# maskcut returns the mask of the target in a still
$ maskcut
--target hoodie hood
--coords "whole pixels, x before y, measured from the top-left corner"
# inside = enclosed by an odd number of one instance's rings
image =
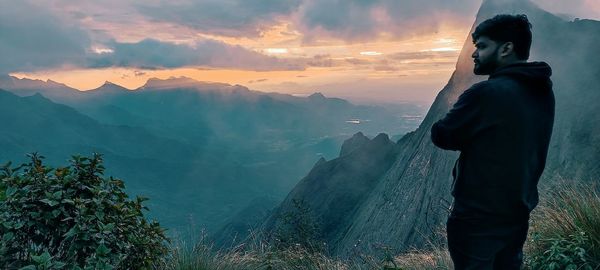
[[[552,74],[552,69],[547,63],[543,62],[527,62],[525,63],[518,63],[512,64],[502,67],[495,71],[490,75],[490,79],[502,76],[507,76],[523,82],[529,84],[536,85],[538,89],[543,90],[551,89],[552,85],[552,81],[549,79]]]

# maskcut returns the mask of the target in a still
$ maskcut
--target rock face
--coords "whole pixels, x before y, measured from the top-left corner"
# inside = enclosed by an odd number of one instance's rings
[[[358,133],[344,142],[344,146],[353,145],[352,149],[345,151],[339,157],[329,161],[320,159],[307,176],[302,179],[281,204],[270,216],[263,225],[263,229],[268,232],[275,230],[280,222],[282,214],[294,211],[294,200],[303,201],[311,210],[311,217],[318,222],[319,234],[326,243],[335,243],[341,240],[345,231],[352,223],[352,215],[364,201],[369,193],[377,184],[381,177],[390,167],[399,149],[395,143],[389,140],[388,135],[381,133],[372,139],[368,139],[362,133]]]
[[[369,142],[369,140],[362,132],[358,132],[349,139],[345,141],[342,145],[341,150],[339,156],[343,156],[350,153],[356,149],[359,148],[365,144]]]
[[[347,258],[357,251],[370,254],[378,254],[383,246],[398,252],[414,247],[422,247],[433,232],[445,223],[449,206],[452,199],[449,195],[452,181],[451,170],[459,152],[442,150],[434,146],[430,139],[430,128],[434,122],[444,117],[461,93],[471,85],[488,77],[473,75],[473,63],[471,57],[474,48],[469,34],[465,41],[454,72],[448,83],[441,91],[418,129],[405,135],[393,148],[400,152],[390,159],[394,162],[386,172],[372,173],[382,177],[369,181],[375,186],[365,190],[352,207],[341,208],[339,202],[334,210],[325,206],[331,193],[342,198],[351,186],[344,181],[339,181],[339,174],[347,174],[351,171],[338,170],[338,172],[316,173],[332,169],[323,164],[316,166],[288,197],[307,196],[319,203],[317,214],[340,218],[332,219],[327,232],[331,254]],[[597,182],[600,178],[600,106],[594,105],[600,98],[600,60],[597,56],[597,47],[600,42],[600,22],[589,20],[566,21],[540,9],[528,0],[484,0],[472,29],[482,21],[500,13],[526,14],[533,25],[533,42],[530,61],[546,61],[553,69],[554,92],[556,99],[556,112],[554,128],[545,171],[540,182],[541,188],[557,179]],[[350,174],[365,174],[360,171],[354,171]],[[362,157],[367,160],[379,155]],[[368,154],[354,150],[353,154]]]

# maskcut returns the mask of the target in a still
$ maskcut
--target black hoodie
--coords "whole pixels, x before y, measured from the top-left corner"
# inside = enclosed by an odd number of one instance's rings
[[[551,79],[551,69],[544,61],[506,65],[493,72],[487,80],[474,85],[462,93],[458,100],[444,118],[434,123],[431,129],[431,139],[436,146],[448,150],[460,150],[460,155],[452,171],[454,182],[452,194],[455,198],[453,216],[466,219],[478,219],[492,221],[520,221],[527,218],[538,202],[537,184],[544,169],[554,121],[555,103]]]

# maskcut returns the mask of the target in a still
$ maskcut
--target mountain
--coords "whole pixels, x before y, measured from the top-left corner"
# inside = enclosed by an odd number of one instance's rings
[[[442,150],[434,146],[430,139],[430,130],[433,123],[444,117],[461,93],[474,83],[487,78],[473,75],[471,55],[474,49],[469,35],[465,41],[454,72],[446,85],[437,96],[426,116],[417,129],[404,135],[396,145],[386,146],[399,152],[383,164],[393,164],[384,172],[375,170],[370,173],[381,177],[372,180],[375,184],[362,197],[359,203],[352,202],[350,207],[337,214],[345,217],[326,234],[336,236],[327,239],[330,253],[337,256],[348,257],[358,251],[369,254],[381,254],[386,250],[397,252],[415,247],[422,248],[437,229],[445,223],[450,202],[451,171],[459,152]],[[553,69],[554,92],[556,99],[556,117],[546,167],[540,182],[541,189],[558,179],[598,183],[600,176],[600,108],[596,103],[600,98],[600,62],[595,52],[600,40],[600,22],[591,20],[566,21],[541,9],[528,0],[484,0],[472,27],[499,13],[525,13],[531,21],[534,40],[532,45],[530,61],[547,61]],[[337,194],[354,186],[338,180],[348,172],[341,170],[330,172],[312,183],[312,187],[306,187],[308,181],[302,180],[289,196],[316,198],[327,198],[329,194]],[[330,211],[314,204],[316,216],[328,216]],[[380,158],[379,153],[364,153],[363,160]],[[312,169],[307,178],[313,178],[315,172],[323,169],[323,163]],[[354,174],[366,174],[370,172],[355,171]],[[271,217],[265,223],[272,223]],[[280,207],[288,205],[285,201]]]
[[[318,222],[318,230],[316,234],[320,236],[322,240],[331,245],[337,243],[352,223],[353,214],[377,185],[383,175],[391,166],[400,149],[394,142],[390,141],[387,135],[382,133],[371,139],[367,138],[362,133],[358,133],[344,142],[340,156],[329,161],[321,159],[317,162],[307,176],[303,178],[266,220],[262,227],[267,234],[280,233],[288,234],[294,232],[284,232],[278,231],[282,226],[282,217],[297,210],[297,202],[301,202],[310,209],[310,219]]]
[[[19,96],[30,96],[37,93],[41,94],[54,101],[62,100],[75,100],[79,95],[80,91],[63,84],[49,80],[45,81],[39,80],[34,80],[26,78],[20,79],[12,76],[0,74],[0,89],[9,91]]]
[[[26,161],[25,155],[36,151],[47,157],[47,163],[54,166],[63,166],[72,155],[89,155],[93,152],[102,153],[107,166],[107,174],[127,179],[127,185],[135,190],[134,194],[155,195],[173,182],[172,178],[176,179],[181,178],[181,166],[171,161],[181,156],[193,156],[198,151],[194,146],[186,145],[171,139],[159,137],[142,128],[138,128],[103,124],[67,106],[55,103],[39,94],[27,97],[21,97],[0,89],[0,120],[3,124],[0,134],[0,164],[11,161],[17,164]]]
[[[154,90],[167,90],[188,88],[188,89],[211,90],[219,90],[224,91],[230,85],[223,83],[200,82],[186,77],[171,77],[167,79],[151,78],[142,86],[138,89],[141,90],[147,89]]]
[[[117,94],[130,91],[129,89],[108,81],[104,81],[106,82],[101,86],[95,89],[89,90],[82,93],[89,94]]]
[[[74,154],[86,149],[85,151],[100,150],[106,153],[112,153],[126,150],[131,157],[162,157],[173,158],[182,153],[189,154],[193,153],[194,149],[186,147],[181,144],[154,136],[144,129],[102,124],[91,118],[82,114],[67,106],[54,103],[40,94],[36,94],[26,97],[21,97],[0,89],[0,119],[4,126],[0,133],[5,144],[13,149],[21,149],[14,154],[24,154],[31,151],[50,150],[57,154]],[[10,156],[11,152],[3,148],[0,158]],[[143,145],[158,145],[152,149]],[[10,141],[16,142],[11,144]],[[29,147],[33,145],[37,147]]]
[[[41,99],[45,102],[12,107],[7,105],[5,117],[14,123],[1,130],[5,138],[1,146],[8,150],[0,152],[0,163],[21,160],[27,152],[37,151],[61,165],[72,153],[88,154],[95,151],[105,154],[105,161],[110,174],[124,179],[131,194],[149,197],[150,216],[157,218],[174,233],[181,234],[191,226],[197,226],[213,232],[221,226],[231,223],[230,218],[244,209],[247,216],[260,216],[258,207],[245,208],[256,198],[269,194],[280,201],[321,156],[328,159],[337,156],[343,141],[360,130],[367,134],[382,132],[401,134],[417,125],[400,117],[405,114],[418,114],[424,112],[407,105],[396,111],[374,106],[358,106],[344,100],[317,95],[310,99],[282,94],[257,92],[239,85],[199,82],[188,78],[152,79],[138,89],[130,90],[109,82],[96,89],[83,92],[53,83],[5,76],[0,84],[21,97],[6,104],[22,104],[20,100]],[[49,104],[70,112],[64,115],[41,109]],[[76,115],[86,121],[60,122],[62,118],[68,119]],[[361,119],[360,123],[348,122],[353,119]],[[34,115],[42,118],[32,121]]]
[[[21,96],[39,93],[55,102],[70,106],[87,115],[107,124],[139,126],[154,130],[176,129],[186,140],[195,139],[207,140],[204,136],[217,135],[239,135],[244,138],[261,137],[273,130],[292,130],[298,128],[297,123],[310,123],[311,128],[303,128],[307,133],[304,137],[320,137],[341,130],[347,136],[360,131],[369,134],[375,134],[384,131],[394,134],[403,134],[417,125],[402,117],[409,114],[422,114],[425,110],[415,105],[407,104],[396,110],[375,106],[354,105],[342,99],[326,97],[319,92],[307,97],[296,97],[291,95],[275,93],[265,93],[251,90],[243,86],[220,83],[201,82],[185,77],[171,78],[163,80],[155,78],[149,79],[146,84],[134,90],[130,90],[109,82],[96,89],[83,92],[58,84],[36,80],[20,79],[4,75],[0,81],[0,87]],[[190,135],[189,124],[196,130]]]
[[[255,198],[251,201],[243,208],[223,222],[223,225],[216,231],[210,235],[210,238],[218,248],[229,248],[238,244],[242,241],[254,235],[253,234],[258,233],[262,223],[272,212],[273,208],[279,204],[281,200],[270,196],[262,196]]]
[[[370,141],[362,132],[359,132],[355,134],[349,139],[345,140],[343,144],[342,145],[341,150],[339,156],[344,156],[361,147],[366,144]]]

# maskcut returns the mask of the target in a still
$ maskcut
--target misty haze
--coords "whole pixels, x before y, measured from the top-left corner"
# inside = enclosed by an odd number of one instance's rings
[[[600,38],[600,2],[579,0],[569,4],[548,0],[379,1],[325,1],[291,0],[250,3],[240,0],[215,1],[195,0],[136,3],[132,1],[42,2],[0,0],[0,226],[0,269],[270,269],[453,269],[444,231],[452,201],[453,169],[460,152],[438,149],[431,141],[431,126],[445,116],[465,90],[488,77],[473,75],[473,45],[471,34],[479,23],[498,14],[526,14],[533,27],[530,61],[546,61],[551,67],[556,110],[545,168],[539,182],[540,204],[532,214],[523,260],[525,269],[600,269],[600,106],[600,58],[596,55]]]

